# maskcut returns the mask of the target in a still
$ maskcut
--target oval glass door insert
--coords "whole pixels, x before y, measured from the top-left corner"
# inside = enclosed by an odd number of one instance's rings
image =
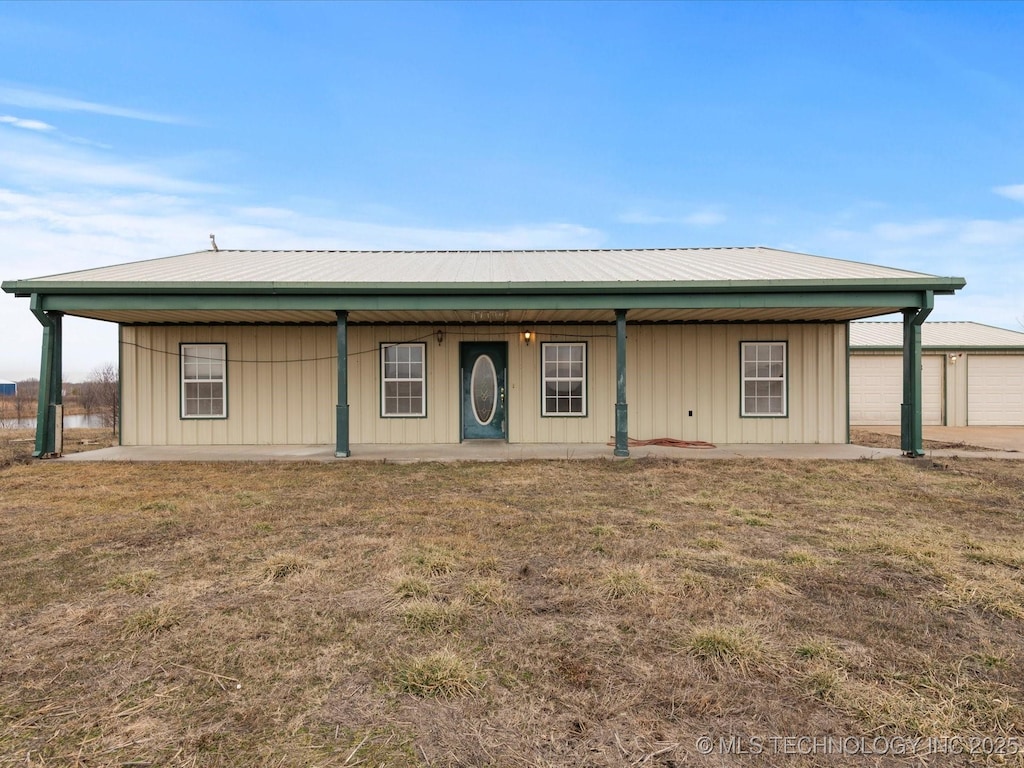
[[[495,407],[497,392],[497,379],[495,367],[489,355],[482,355],[477,358],[472,368],[470,384],[471,398],[474,416],[479,424],[485,426],[490,423],[495,414]]]

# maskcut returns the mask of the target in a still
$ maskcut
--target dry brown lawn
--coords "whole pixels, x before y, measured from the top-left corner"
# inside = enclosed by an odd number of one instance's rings
[[[1002,737],[1002,752],[1024,751],[1024,470],[1020,462],[982,461],[660,461],[400,465],[357,463],[7,463],[0,479],[0,766],[814,766],[1023,765],[1020,754],[950,754],[974,737]],[[862,754],[795,754],[805,742],[771,742],[772,737],[859,737],[871,752],[915,737],[959,740],[920,743],[917,756]],[[996,751],[997,742],[976,742],[980,753]]]
[[[0,470],[16,463],[25,463],[33,461],[32,456],[35,445],[35,431],[31,429],[7,429],[0,427]],[[108,428],[70,429],[64,431],[63,453],[69,454],[117,445],[116,435]]]
[[[873,447],[901,449],[901,436],[878,432],[874,432],[868,429],[853,427],[850,431],[850,442],[856,445]],[[939,450],[950,449],[954,450],[989,451],[994,450],[987,447],[973,445],[959,441],[955,442],[923,439],[922,447],[927,450]]]

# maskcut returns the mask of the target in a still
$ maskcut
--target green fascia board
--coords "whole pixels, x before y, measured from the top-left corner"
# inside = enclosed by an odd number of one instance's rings
[[[332,311],[339,309],[352,310],[430,310],[545,309],[582,310],[627,308],[634,309],[802,308],[881,307],[922,307],[925,301],[925,291],[880,291],[741,293],[683,293],[647,294],[643,293],[585,294],[487,294],[475,295],[459,294],[373,295],[345,293],[329,294],[121,294],[58,294],[37,295],[40,306],[48,311],[150,310],[154,311],[199,310]]]
[[[34,294],[125,294],[144,293],[148,295],[200,294],[295,295],[491,295],[566,295],[611,294],[739,293],[900,291],[905,290],[951,293],[967,285],[963,277],[929,277],[923,278],[788,280],[658,281],[628,283],[620,281],[586,282],[484,283],[360,283],[298,282],[147,282],[104,282],[37,280],[4,281],[0,287],[6,292],[22,296]]]

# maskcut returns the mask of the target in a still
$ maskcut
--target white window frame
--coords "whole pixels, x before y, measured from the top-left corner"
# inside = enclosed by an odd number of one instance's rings
[[[380,344],[380,414],[382,418],[421,418],[427,416],[427,395],[426,344],[421,342],[409,342],[389,343],[385,342]],[[419,396],[419,409],[414,411],[401,411],[394,407],[403,402],[414,402],[415,395],[388,394],[389,385],[393,385],[394,389],[401,389],[401,384],[418,384],[420,388]],[[403,350],[415,350],[418,354],[418,359],[401,360]],[[388,360],[389,350],[395,350],[396,360]]]
[[[227,345],[223,343],[182,343],[179,348],[180,366],[180,418],[185,419],[222,419],[227,417]],[[211,388],[211,393],[201,397],[197,394],[190,397],[190,390],[202,389],[205,385]],[[203,402],[211,403],[209,412],[204,412],[198,405]],[[219,386],[219,396],[212,394],[212,390]],[[216,352],[216,354],[199,354],[200,351]]]
[[[573,418],[586,417],[588,413],[588,393],[587,346],[586,342],[542,342],[541,347],[541,415],[545,417],[566,417]],[[581,394],[577,396],[572,394],[565,396],[555,395],[556,409],[549,409],[548,385],[553,383],[555,386],[578,383],[581,388]],[[556,406],[564,399],[568,399],[570,406],[574,400],[579,402],[580,410],[559,411]],[[579,374],[574,374],[571,370],[567,372],[556,370],[560,364],[568,364],[571,368],[574,363],[579,363]],[[568,359],[559,359],[558,354],[562,350],[570,350]],[[571,350],[580,349],[580,360],[573,360]],[[549,363],[554,364],[556,369],[553,375],[549,375]],[[555,352],[556,358],[549,361],[548,356],[549,350]]]
[[[741,385],[740,398],[741,416],[759,418],[786,418],[788,414],[788,343],[784,341],[741,341],[740,365]],[[778,410],[771,410],[772,403],[778,403]],[[752,401],[753,407],[747,406]],[[767,411],[761,408],[766,405]]]

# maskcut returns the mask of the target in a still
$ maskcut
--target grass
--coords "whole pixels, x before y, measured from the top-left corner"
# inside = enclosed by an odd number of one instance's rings
[[[31,429],[0,429],[0,470],[13,464],[30,462],[35,445],[35,431]],[[113,446],[118,441],[110,428],[68,429],[64,434],[63,451],[67,454]]]
[[[68,463],[25,461],[0,438],[0,449],[14,452],[0,475],[0,766],[517,766],[918,765],[916,756],[700,754],[696,739],[816,735],[910,737],[1024,736],[1024,513],[1021,463],[984,460],[834,462],[736,461],[517,462],[508,464]],[[1023,765],[1021,756],[927,755],[934,765]]]
[[[448,699],[473,695],[478,692],[483,678],[476,670],[474,664],[461,657],[450,648],[442,648],[423,655],[404,660],[396,664],[392,674],[395,690],[419,697]]]
[[[850,440],[853,444],[867,447],[890,448],[901,449],[901,439],[899,435],[892,435],[885,433],[872,431],[868,429],[853,427],[850,431]],[[932,450],[954,449],[974,451],[989,451],[994,449],[973,445],[959,441],[946,441],[923,439],[922,444],[923,449]]]

